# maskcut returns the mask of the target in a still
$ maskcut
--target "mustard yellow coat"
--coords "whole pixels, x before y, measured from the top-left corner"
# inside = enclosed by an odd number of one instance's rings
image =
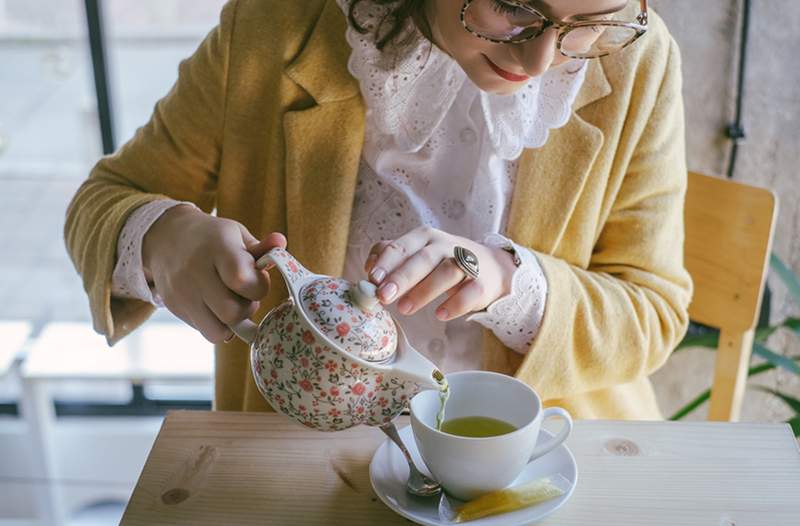
[[[140,325],[154,310],[149,304],[109,296],[118,235],[130,213],[144,203],[165,197],[193,201],[204,210],[242,222],[257,237],[276,230],[287,234],[290,251],[314,272],[341,276],[360,155],[364,139],[365,109],[357,81],[347,72],[346,19],[334,0],[231,0],[223,10],[220,25],[211,32],[193,56],[182,62],[175,86],[155,108],[152,118],[116,154],[100,159],[68,208],[65,233],[68,249],[88,294],[95,328],[113,344]],[[525,357],[509,350],[486,329],[481,349],[484,368],[512,374],[533,386],[548,402],[564,406],[579,418],[661,418],[648,375],[662,365],[685,331],[692,283],[683,265],[683,207],[686,179],[679,51],[659,18],[650,17],[650,32],[624,52],[591,62],[569,123],[552,133],[545,147],[523,152],[512,198],[507,236],[537,251],[550,287],[540,334]],[[215,408],[223,410],[269,410],[250,377],[247,346],[238,341],[216,347]],[[262,304],[261,315],[286,296],[279,278]]]

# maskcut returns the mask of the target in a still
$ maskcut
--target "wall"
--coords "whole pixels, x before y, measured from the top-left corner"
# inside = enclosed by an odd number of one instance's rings
[[[734,179],[774,190],[779,195],[779,215],[773,250],[800,275],[800,185],[797,178],[800,161],[800,39],[800,2],[793,0],[754,0],[752,6],[743,120],[747,135],[746,141],[740,148]],[[730,143],[722,132],[734,116],[741,8],[741,0],[651,0],[650,4],[662,15],[682,50],[687,121],[687,151],[690,169],[713,175],[724,175],[727,171]],[[680,351],[654,378],[663,410],[667,415],[710,385],[714,355],[707,350]],[[750,388],[745,399],[742,420],[784,420],[790,413],[781,402]],[[800,316],[800,308],[792,303],[783,285],[774,278],[769,278],[773,293],[771,306],[773,322],[790,315]],[[800,395],[800,379],[780,372],[757,379],[759,383]],[[800,354],[800,338],[783,334],[774,335],[768,345],[784,354]],[[703,418],[707,408],[703,408],[694,418]]]

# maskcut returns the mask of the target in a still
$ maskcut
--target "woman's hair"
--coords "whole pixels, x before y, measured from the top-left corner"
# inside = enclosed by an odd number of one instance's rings
[[[388,12],[374,29],[377,49],[383,50],[386,45],[392,43],[401,46],[408,43],[412,34],[405,31],[408,24],[416,24],[423,33],[427,33],[427,28],[424,22],[423,8],[425,0],[352,0],[349,9],[348,17],[352,27],[362,34],[368,31],[357,19],[355,11],[356,7],[363,2],[371,3],[376,5],[388,7]]]

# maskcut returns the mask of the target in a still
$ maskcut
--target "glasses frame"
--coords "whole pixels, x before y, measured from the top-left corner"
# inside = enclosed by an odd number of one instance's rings
[[[502,40],[486,36],[470,28],[467,24],[465,14],[474,0],[465,0],[460,13],[460,19],[465,30],[477,37],[491,42],[505,44],[519,44],[537,38],[550,28],[555,28],[559,30],[556,45],[557,50],[566,57],[583,59],[600,58],[623,49],[645,34],[648,28],[648,11],[647,0],[640,0],[640,11],[635,20],[639,23],[616,21],[580,21],[572,23],[564,23],[546,16],[534,8],[518,0],[501,0],[505,3],[510,4],[538,16],[544,20],[541,30],[533,34],[517,40]],[[584,56],[569,54],[562,49],[562,43],[566,35],[574,29],[588,26],[599,26],[622,27],[633,29],[636,33],[632,38],[619,49],[591,56]]]

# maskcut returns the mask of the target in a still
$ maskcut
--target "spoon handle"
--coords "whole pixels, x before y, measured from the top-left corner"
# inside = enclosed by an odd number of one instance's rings
[[[393,422],[389,422],[378,427],[396,444],[404,455],[410,466],[416,469],[412,458],[408,450],[400,437],[396,427]]]
[[[410,493],[417,496],[426,497],[432,496],[438,494],[442,489],[440,484],[434,480],[420,472],[416,466],[408,450],[400,437],[396,427],[393,422],[389,422],[378,427],[396,444],[406,458],[409,468],[409,477],[406,486],[406,490]]]

